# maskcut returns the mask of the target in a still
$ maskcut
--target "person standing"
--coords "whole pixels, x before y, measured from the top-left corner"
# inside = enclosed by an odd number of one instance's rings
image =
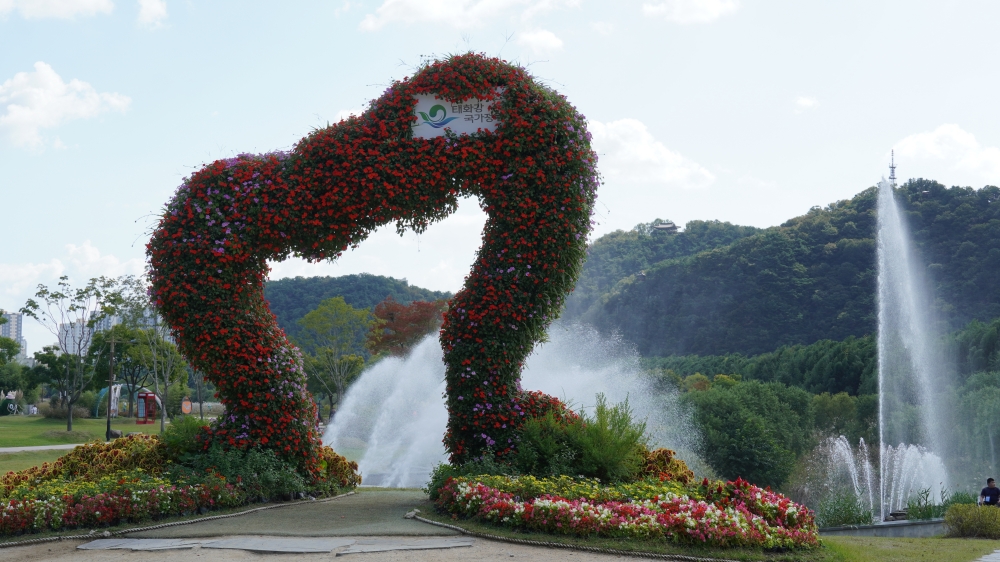
[[[1000,501],[1000,489],[996,485],[994,478],[988,478],[986,487],[982,489],[979,500],[981,505],[988,505],[997,506]]]

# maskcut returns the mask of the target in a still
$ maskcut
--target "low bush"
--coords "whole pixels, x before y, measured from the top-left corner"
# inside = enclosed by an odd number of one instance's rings
[[[621,482],[633,479],[641,473],[646,460],[645,422],[635,421],[627,399],[619,404],[609,405],[603,394],[599,394],[593,415],[583,414],[577,415],[548,404],[537,409],[544,415],[529,418],[523,428],[517,452],[510,463],[516,472],[541,476],[568,475],[597,478],[607,482]]]
[[[874,523],[874,515],[871,509],[866,508],[852,490],[840,490],[832,493],[820,502],[816,517],[818,525],[822,527],[832,527],[848,525],[869,525]]]
[[[166,454],[168,458],[175,461],[180,459],[185,455],[192,453],[201,448],[198,437],[207,426],[207,424],[194,416],[178,416],[173,419],[160,438],[164,444]]]
[[[631,479],[638,474],[643,464],[647,441],[645,434],[646,425],[644,421],[635,421],[627,398],[621,403],[608,405],[603,394],[598,394],[596,407],[593,416],[582,414],[579,422],[572,424],[577,436],[577,443],[580,453],[579,474],[598,478],[610,482],[619,482]]]
[[[0,499],[6,498],[14,489],[23,484],[37,485],[43,482],[60,479],[69,480],[79,479],[95,481],[107,475],[127,470],[140,469],[151,475],[161,475],[167,461],[164,446],[158,437],[144,434],[136,434],[106,443],[90,443],[78,446],[52,463],[47,463],[18,472],[8,472],[0,478]]]
[[[68,408],[57,403],[41,402],[38,406],[39,412],[43,417],[51,419],[58,419],[65,420],[68,416]],[[85,408],[77,404],[73,408],[73,419],[84,419],[90,417],[90,412]]]
[[[532,476],[477,475],[473,476],[455,477],[459,482],[478,482],[497,490],[525,500],[548,496],[557,496],[566,498],[601,502],[614,501],[628,501],[634,499],[648,499],[671,496],[685,496],[695,499],[704,499],[704,495],[698,487],[683,485],[677,482],[662,482],[658,480],[649,480],[631,483],[604,484],[595,479],[569,477],[565,475],[541,478]]]
[[[694,473],[688,467],[685,462],[675,457],[676,453],[670,449],[661,448],[651,451],[645,451],[643,455],[643,462],[642,473],[647,477],[657,478],[662,481],[674,481],[686,484],[693,482],[695,478]]]
[[[243,489],[250,500],[289,499],[297,493],[306,491],[307,487],[304,477],[297,471],[296,466],[285,461],[276,455],[272,450],[260,448],[238,449],[224,449],[216,444],[207,450],[184,456],[181,464],[176,464],[171,467],[171,476],[177,479],[195,480],[206,474],[217,474]]]
[[[329,486],[339,488],[353,488],[361,484],[362,479],[358,471],[358,464],[353,461],[348,461],[344,456],[337,454],[330,446],[323,446],[320,452],[321,459],[320,466],[322,477],[322,481],[316,484],[326,484]]]
[[[1000,539],[1000,508],[992,506],[980,506],[973,504],[954,504],[949,507],[944,516],[944,521],[948,536],[957,537]]]

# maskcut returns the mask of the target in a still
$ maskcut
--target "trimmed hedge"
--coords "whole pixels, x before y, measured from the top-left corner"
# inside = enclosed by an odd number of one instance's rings
[[[1000,539],[1000,508],[989,506],[983,506],[964,504],[950,506],[945,514],[945,525],[947,529],[947,535],[951,537],[959,537]]]

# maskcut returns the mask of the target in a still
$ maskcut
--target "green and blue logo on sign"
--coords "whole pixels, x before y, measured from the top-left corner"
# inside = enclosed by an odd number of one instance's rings
[[[428,112],[418,112],[423,120],[423,123],[429,125],[434,128],[438,129],[442,128],[452,121],[458,118],[456,117],[447,117],[447,109],[442,105],[439,104],[432,106]],[[441,117],[437,117],[439,113]]]

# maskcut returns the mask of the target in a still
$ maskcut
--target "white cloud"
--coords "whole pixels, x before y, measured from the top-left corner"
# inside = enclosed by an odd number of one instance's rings
[[[819,100],[814,97],[802,96],[796,98],[795,103],[796,108],[795,111],[797,113],[801,113],[808,110],[813,109],[819,106]]]
[[[530,49],[537,55],[548,53],[562,49],[564,43],[555,34],[547,30],[540,29],[520,33],[516,41],[517,44]]]
[[[10,264],[6,263],[0,264],[0,285],[5,295],[19,296],[29,289],[33,289],[38,282],[43,279],[57,279],[65,270],[65,265],[59,259],[53,259],[47,263]]]
[[[67,83],[46,63],[38,62],[34,64],[35,71],[18,73],[0,85],[0,108],[4,111],[0,116],[0,130],[5,131],[9,139],[14,145],[39,147],[43,144],[40,129],[53,128],[72,120],[92,117],[111,110],[125,112],[131,101],[129,97],[116,93],[99,93],[88,83],[75,79]]]
[[[114,5],[111,0],[0,0],[0,16],[5,16],[16,9],[24,19],[39,19],[48,18],[71,19],[77,16],[93,16],[100,13],[109,14],[113,11]]]
[[[143,26],[154,29],[163,26],[163,22],[168,18],[166,0],[138,0],[140,10],[137,19],[138,23]]]
[[[599,158],[598,167],[608,181],[618,180],[661,184],[673,187],[690,188],[706,187],[715,181],[715,176],[702,166],[669,149],[654,138],[643,123],[635,119],[623,119],[607,123],[590,121],[588,127],[593,136],[593,144]]]
[[[144,267],[144,260],[140,258],[135,258],[124,260],[110,254],[102,254],[99,249],[93,246],[90,240],[85,240],[81,246],[72,243],[66,245],[67,259],[73,271],[88,278],[98,276],[108,276],[115,277],[127,274],[142,274]]]
[[[52,288],[57,284],[60,276],[67,275],[72,287],[82,287],[91,277],[106,276],[114,277],[126,274],[142,274],[145,262],[143,258],[122,259],[110,254],[103,254],[88,239],[79,244],[67,244],[63,253],[47,262],[29,263],[0,263],[0,308],[14,312],[24,305],[28,298],[32,298],[36,292],[38,283]],[[43,346],[52,342],[52,335],[35,321],[25,320],[24,335],[28,342],[29,352],[40,351]]]
[[[579,0],[386,0],[372,13],[366,14],[360,25],[361,30],[375,31],[392,22],[415,23],[438,23],[461,29],[476,27],[516,12],[522,21],[527,20],[541,13],[565,6],[574,7],[579,4]]]
[[[682,24],[707,23],[736,12],[740,4],[739,0],[663,0],[657,3],[643,3],[642,10],[644,15],[664,18],[668,21]]]
[[[614,23],[606,22],[591,22],[591,28],[599,34],[602,35],[610,35],[615,29]]]
[[[895,144],[895,154],[904,171],[909,168],[908,178],[921,176],[947,183],[967,183],[984,182],[994,185],[1000,184],[1000,147],[990,146],[982,146],[972,133],[965,131],[956,124],[944,124],[932,131],[917,133],[906,137]]]

